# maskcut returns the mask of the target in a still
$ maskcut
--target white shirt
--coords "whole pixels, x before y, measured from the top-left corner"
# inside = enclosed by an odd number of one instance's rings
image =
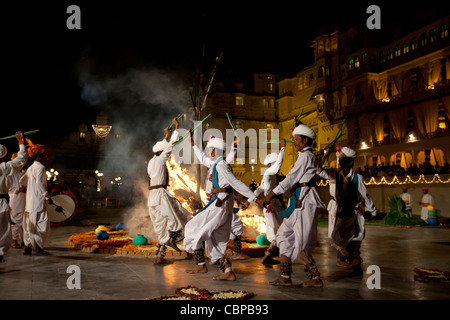
[[[284,159],[285,149],[286,148],[282,147],[279,153],[276,161],[269,167],[266,170],[261,181],[261,185],[254,191],[255,197],[259,196],[263,191],[265,197],[277,186],[277,182],[276,175],[280,169]]]
[[[202,165],[206,166],[209,170],[208,171],[206,182],[205,191],[208,195],[211,192],[212,188],[212,181],[209,180],[209,178],[212,173],[213,168],[215,163],[215,160],[213,160],[209,157],[196,145],[193,146],[194,153]],[[234,159],[236,152],[236,148],[232,147],[225,160],[228,163],[232,163]]]
[[[150,179],[150,186],[163,185],[167,185],[168,181],[165,179],[167,178],[166,171],[166,163],[172,152],[173,148],[173,143],[178,139],[179,133],[176,129],[172,134],[169,144],[161,153],[159,156],[155,155],[148,163],[147,172]]]
[[[24,144],[20,144],[19,149],[18,156],[13,160],[6,162],[0,163],[0,194],[8,194],[8,188],[7,177],[12,174],[18,172],[24,165],[28,157]],[[9,206],[6,199],[0,199],[0,212],[9,211]]]
[[[408,210],[411,210],[412,202],[412,198],[410,193],[406,192],[401,194],[400,193],[400,198],[405,202],[407,211]]]
[[[45,202],[47,195],[47,191],[46,189],[47,185],[46,174],[45,172],[46,170],[44,165],[38,161],[35,160],[33,164],[29,167],[27,171],[24,175],[20,180],[20,183],[24,184],[24,181],[27,181],[26,206],[25,211],[30,212],[40,212],[45,210]]]
[[[316,173],[315,162],[315,157],[313,153],[309,149],[308,151],[300,152],[298,157],[293,168],[289,172],[284,180],[272,191],[276,194],[282,194],[289,190],[292,186],[299,182],[300,183],[307,183],[311,181],[314,177]]]

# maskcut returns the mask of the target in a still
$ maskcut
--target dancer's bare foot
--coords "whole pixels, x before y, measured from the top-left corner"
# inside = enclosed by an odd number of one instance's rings
[[[186,270],[186,272],[191,274],[196,273],[207,273],[208,271],[206,264],[200,264],[202,265],[197,264],[194,268],[190,270]]]
[[[154,264],[171,264],[174,262],[164,259],[163,257],[159,256],[157,256],[154,262]]]
[[[231,272],[221,272],[220,276],[216,277],[213,277],[213,280],[222,280],[235,281],[236,279],[236,275],[232,272],[234,271],[229,271]]]
[[[323,287],[323,283],[321,279],[319,278],[314,278],[316,279],[311,279],[298,285],[299,288],[312,287]]]
[[[282,286],[291,287],[292,285],[292,281],[290,277],[288,278],[280,276],[279,278],[274,281],[269,282],[269,284],[276,286]]]

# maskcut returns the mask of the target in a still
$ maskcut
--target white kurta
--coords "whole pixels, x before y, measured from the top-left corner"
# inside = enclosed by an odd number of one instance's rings
[[[184,247],[187,252],[193,253],[194,251],[202,248],[202,243],[204,240],[213,263],[226,255],[227,245],[230,237],[232,218],[233,220],[234,194],[220,193],[217,196],[222,200],[228,196],[227,200],[223,202],[221,207],[216,206],[217,199],[186,224],[185,231]],[[218,182],[220,188],[225,188],[230,186],[239,193],[248,198],[251,203],[255,198],[253,192],[243,183],[235,177],[229,164],[226,161],[222,160],[215,166],[218,173]]]
[[[421,219],[425,221],[427,221],[428,215],[428,206],[431,205],[435,205],[434,197],[427,193],[423,195],[421,201],[422,205],[421,214]]]
[[[170,239],[170,231],[176,231],[183,230],[185,225],[190,218],[190,214],[181,204],[177,199],[172,196],[169,191],[164,188],[158,188],[149,191],[148,202],[149,214],[155,231],[161,244],[165,244]],[[168,146],[159,156],[155,156],[148,162],[147,172],[150,178],[150,186],[168,185],[166,167],[166,163],[171,154],[173,147],[172,143],[178,139],[178,131],[174,131]]]
[[[6,195],[8,191],[7,177],[19,171],[24,165],[28,157],[24,144],[20,144],[19,149],[18,156],[13,160],[6,162],[0,163],[0,194]],[[11,244],[11,230],[9,213],[10,209],[8,203],[6,199],[0,198],[0,256],[4,256],[10,248]]]
[[[400,195],[399,197],[404,201],[406,206],[406,210],[410,213],[411,213],[412,207],[412,198],[410,193],[406,192],[401,194]]]
[[[208,168],[208,172],[206,177],[205,192],[209,195],[213,187],[212,182],[210,178],[212,175],[213,167],[215,162],[209,158],[206,154],[195,145],[194,145],[193,149],[196,156],[200,163]],[[230,237],[230,240],[233,240],[243,235],[243,224],[240,216],[236,214],[232,218]],[[237,151],[235,147],[232,147],[230,151],[226,157],[225,161],[230,164],[233,162]]]
[[[295,208],[291,215],[283,220],[283,222],[278,230],[276,237],[276,241],[280,251],[280,256],[284,255],[293,262],[300,257],[302,263],[310,265],[315,264],[311,254],[317,242],[317,227],[318,209],[321,208],[325,209],[325,205],[320,199],[315,187],[301,187],[299,199],[303,199],[301,208]],[[283,194],[297,183],[308,183],[312,181],[316,172],[314,161],[315,157],[309,148],[309,151],[300,152],[294,166],[287,175],[285,179],[272,191],[276,194]]]
[[[50,230],[50,225],[46,208],[47,188],[46,170],[44,165],[38,161],[36,159],[19,181],[23,184],[27,181],[27,185],[26,202],[23,225],[23,230],[24,242],[26,246],[30,246],[34,248],[40,247],[39,248],[43,249]]]
[[[277,185],[277,174],[280,169],[284,159],[285,149],[286,148],[282,147],[279,153],[276,161],[269,167],[265,170],[260,186],[253,192],[257,198],[262,192],[266,197]],[[276,238],[276,234],[280,226],[283,221],[283,217],[279,216],[277,212],[273,212],[264,207],[263,212],[265,217],[266,227],[266,237],[268,241],[273,242]]]
[[[377,211],[372,200],[369,195],[365,186],[363,177],[355,172],[358,176],[358,184],[357,189],[360,194],[364,200],[365,211],[369,212],[374,216],[376,215]],[[320,177],[331,180],[335,181],[339,172],[338,169],[326,167],[321,167],[323,168],[318,168],[317,173]],[[364,216],[360,215],[355,209],[354,214],[358,216],[359,232],[357,236],[351,239],[351,241],[362,241],[365,236]],[[328,234],[330,238],[333,231],[336,220],[336,215],[337,205],[333,199],[334,203],[328,206],[328,210],[334,210],[334,216],[331,222],[333,224],[328,226]],[[349,184],[354,172],[351,168],[347,177],[349,180]],[[334,189],[334,193],[331,194],[331,186],[330,184],[330,194],[334,197],[335,195],[335,186]],[[333,242],[332,245],[336,247],[336,246]],[[329,220],[330,223],[330,217]]]
[[[18,240],[22,237],[23,214],[25,210],[25,204],[26,196],[25,192],[20,191],[20,189],[26,186],[20,184],[19,181],[25,172],[21,171],[15,173],[8,177],[8,182],[9,188],[8,193],[10,198],[9,202],[10,210],[11,221],[14,223],[11,227],[12,233],[12,240]]]

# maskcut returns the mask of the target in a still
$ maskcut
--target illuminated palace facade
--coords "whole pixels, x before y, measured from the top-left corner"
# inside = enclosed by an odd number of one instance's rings
[[[450,15],[430,23],[404,32],[395,32],[383,38],[362,26],[320,35],[313,40],[311,47],[314,51],[314,63],[291,76],[277,77],[273,74],[254,74],[252,85],[246,87],[235,82],[231,87],[219,81],[208,99],[208,108],[217,114],[211,125],[223,129],[230,128],[224,113],[230,112],[238,126],[244,128],[269,128],[279,129],[280,137],[290,139],[294,117],[307,114],[301,121],[313,129],[317,135],[315,150],[321,149],[334,139],[344,118],[346,122],[344,133],[337,145],[349,146],[356,150],[358,155],[354,168],[363,170],[372,167],[394,165],[403,168],[405,174],[397,180],[393,180],[395,175],[386,173],[383,185],[389,186],[393,181],[399,190],[398,182],[423,184],[434,179],[421,170],[412,180],[405,181],[407,168],[426,163],[438,169],[450,160],[450,130],[449,125],[450,103],[450,39],[449,35]],[[296,153],[292,144],[288,144],[281,172],[286,175],[295,163]],[[251,180],[251,159],[247,157],[245,165],[232,165],[243,181],[249,184]],[[376,190],[372,190],[376,202],[382,211],[386,209],[387,197],[385,189],[378,195]],[[264,167],[258,160],[255,164],[255,181],[260,182]],[[382,172],[371,182],[366,178],[367,185],[379,183]],[[332,153],[327,165],[336,166],[336,157]],[[448,175],[443,174],[439,177],[447,182]],[[420,192],[418,187],[414,192],[420,198]],[[419,181],[420,172],[426,175]]]
[[[283,135],[287,135],[294,116],[311,111],[315,111],[302,121],[312,127],[318,135],[318,148],[323,148],[334,138],[341,123],[346,118],[347,129],[339,144],[350,146],[358,151],[355,167],[399,164],[406,169],[412,164],[420,164],[428,160],[433,166],[443,166],[450,158],[449,114],[450,110],[450,66],[449,62],[450,50],[450,40],[448,32],[450,16],[441,19],[396,38],[382,42],[370,36],[368,30],[361,27],[354,27],[344,32],[337,31],[330,34],[318,36],[312,43],[315,60],[313,65],[305,68],[294,76],[281,79],[278,83],[278,106],[280,125]],[[292,164],[286,162],[285,170]],[[291,154],[291,163],[296,155]],[[332,156],[329,164],[334,165]]]

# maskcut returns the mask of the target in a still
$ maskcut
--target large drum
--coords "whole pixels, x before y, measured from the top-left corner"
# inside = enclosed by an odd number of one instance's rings
[[[76,198],[72,191],[68,188],[62,184],[52,184],[48,186],[48,194],[50,199],[47,205],[47,211],[49,220],[51,225],[61,225],[67,222],[75,216],[77,209],[77,203]]]

